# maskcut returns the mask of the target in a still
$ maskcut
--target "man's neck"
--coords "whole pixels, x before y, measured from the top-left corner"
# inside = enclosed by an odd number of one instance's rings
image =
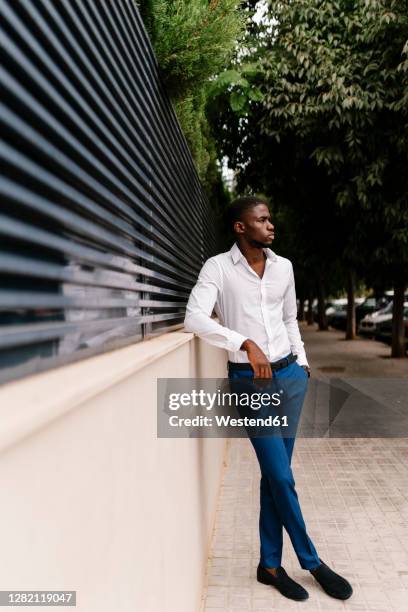
[[[246,259],[249,265],[257,264],[266,259],[266,255],[262,247],[256,247],[251,245],[245,244],[241,244],[237,242],[238,247]]]

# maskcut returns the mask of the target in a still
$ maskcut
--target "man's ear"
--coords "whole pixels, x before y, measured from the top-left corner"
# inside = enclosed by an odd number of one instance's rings
[[[244,233],[245,229],[245,227],[244,223],[240,221],[236,221],[234,224],[234,229],[236,232],[241,234]]]

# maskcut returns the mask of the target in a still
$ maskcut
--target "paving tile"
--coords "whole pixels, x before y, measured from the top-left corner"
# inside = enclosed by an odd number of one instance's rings
[[[346,603],[327,596],[311,575],[300,567],[287,532],[284,529],[283,564],[290,575],[308,590],[310,597],[306,602],[293,602],[282,596],[273,588],[256,583],[256,569],[259,559],[259,467],[252,447],[247,439],[230,439],[228,458],[222,485],[208,566],[207,587],[204,595],[203,612],[263,612],[274,610],[308,610],[315,612],[335,610],[375,612],[408,612],[408,439],[375,439],[314,439],[298,438],[296,442],[292,462],[297,491],[308,530],[321,558],[337,572],[345,576],[353,584],[354,594]]]

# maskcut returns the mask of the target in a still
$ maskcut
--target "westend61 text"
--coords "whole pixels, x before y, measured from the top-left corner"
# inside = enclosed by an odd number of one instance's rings
[[[215,417],[216,425],[220,427],[269,427],[288,426],[288,419],[287,415],[281,416],[276,415],[263,418],[253,418],[249,417],[235,418],[228,416],[222,416],[216,415]],[[183,426],[190,427],[212,427],[214,419],[210,417],[198,415],[196,417],[188,418],[181,418],[175,415],[169,418],[169,422],[172,427],[179,427]]]

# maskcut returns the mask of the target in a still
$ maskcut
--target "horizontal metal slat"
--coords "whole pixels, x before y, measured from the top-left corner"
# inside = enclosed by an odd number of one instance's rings
[[[1,328],[0,341],[0,349],[20,346],[54,340],[72,334],[85,331],[90,333],[100,331],[126,329],[140,325],[141,321],[141,317],[134,318],[118,317],[120,318],[103,319],[92,321],[81,321],[43,324],[39,323],[35,324],[22,324],[18,326],[5,326]]]
[[[3,291],[0,292],[0,310],[17,309],[31,310],[36,309],[64,309],[103,310],[121,308],[136,308],[141,306],[139,297],[136,293],[134,298],[123,299],[94,296],[78,297],[62,296],[49,293],[39,293],[34,291],[24,293],[20,291]]]
[[[214,215],[200,183],[188,146],[160,79],[157,64],[136,4],[132,1],[58,0],[20,1],[0,0],[2,54],[0,81],[4,94],[0,103],[0,119],[2,123],[0,197],[0,381],[28,374],[182,327],[188,295],[206,258],[215,252]]]
[[[59,265],[39,262],[33,259],[0,253],[0,273],[11,274],[18,276],[22,275],[35,278],[51,279],[62,283],[67,282],[77,284],[81,284],[99,287],[106,287],[142,291],[164,295],[177,296],[184,299],[188,298],[188,293],[154,285],[138,282],[129,275],[119,272],[115,272],[111,270],[98,269],[93,272],[86,272],[80,269],[78,264],[69,264],[64,267]]]
[[[75,334],[82,331],[90,332],[97,331],[103,332],[108,330],[117,331],[118,334],[124,330],[134,328],[144,322],[162,321],[181,318],[183,315],[163,314],[161,315],[146,315],[134,317],[124,317],[105,319],[68,322],[26,325],[14,326],[5,326],[1,328],[0,343],[0,349],[22,345],[31,344],[64,337],[69,334]]]
[[[9,127],[15,127],[21,138],[29,138],[31,142],[51,156],[53,160],[61,164],[65,171],[73,169],[77,179],[86,181],[93,187],[97,187],[96,181],[92,180],[65,156],[33,130],[6,107],[0,103],[0,110],[1,118],[6,121]],[[67,197],[70,192],[77,204],[82,204],[84,210],[100,217],[101,221],[115,227],[123,233],[127,233],[130,237],[139,239],[149,246],[148,238],[137,232],[131,224],[105,209],[93,200],[85,196],[77,190],[70,188],[58,181],[54,189],[59,189]],[[132,211],[132,217],[144,230],[171,251],[186,262],[189,261],[190,267],[194,269],[194,264],[182,253],[178,252],[174,244],[144,220],[136,211]],[[3,153],[6,160],[11,161],[13,154],[7,154],[6,144]],[[105,196],[115,201],[115,196],[106,192]],[[162,255],[166,256],[168,252],[161,248]],[[50,172],[45,172],[45,177],[50,176]],[[33,174],[38,178],[34,168]]]
[[[113,250],[135,258],[140,258],[178,277],[191,282],[194,277],[184,271],[180,271],[162,260],[157,256],[132,245],[132,242],[124,240],[101,227],[66,209],[53,203],[14,183],[3,177],[0,186],[0,193],[24,206],[29,207],[59,222],[66,228],[90,238],[98,243],[104,248],[107,244]],[[8,162],[12,160],[21,167],[26,167],[28,171],[40,179],[45,177],[48,173],[17,152],[13,150],[0,140],[0,156],[4,152]],[[158,255],[163,256],[164,249],[161,249],[154,243],[150,249]],[[134,238],[144,242],[148,240],[134,229]],[[49,175],[49,184],[54,184],[53,175]],[[67,186],[66,191],[75,199],[71,189]],[[77,199],[82,200],[81,194],[78,194]],[[64,186],[60,186],[61,191]]]
[[[14,90],[17,90],[22,97],[24,97],[24,93],[21,89],[5,71],[0,67],[0,80],[7,86]],[[130,213],[130,217],[135,219],[140,222],[139,218],[135,217],[134,212],[130,209],[126,210],[127,205],[122,201],[117,198],[114,194],[108,194],[110,200],[114,201],[119,208],[119,209],[128,214]],[[134,197],[132,193],[128,190],[124,188],[128,198]],[[34,101],[35,110],[38,111],[40,106]],[[43,119],[50,122],[52,118],[48,115]],[[58,178],[54,177],[54,182],[56,182]],[[145,207],[145,212],[148,212],[148,208]],[[9,117],[11,116],[11,112],[9,110]],[[82,149],[82,153],[85,155],[83,148]],[[84,197],[82,197],[82,201],[84,201]],[[118,179],[115,179],[116,184]],[[143,195],[147,198],[146,194]],[[191,264],[194,266],[194,263]],[[112,174],[108,172],[108,174]],[[55,128],[55,122],[54,125]]]
[[[58,70],[55,66],[55,64],[50,63],[49,57],[41,50],[37,40],[30,39],[34,50],[40,54],[42,60],[45,62],[49,69]],[[58,71],[58,77],[71,94],[72,98],[77,102],[79,101],[80,97],[77,89],[74,93],[72,90],[72,86],[62,73]],[[35,18],[38,25],[43,27],[47,27],[44,21],[36,10],[34,5],[29,3],[25,6]],[[125,153],[123,148],[120,148],[118,141],[113,139],[113,134],[104,132],[109,136],[112,144],[113,144],[121,150],[122,154],[126,156],[128,163],[132,165],[132,159]],[[83,99],[82,101],[82,107],[86,109],[87,112],[91,114],[93,121],[100,126],[100,119],[89,107]],[[53,42],[58,45],[58,41],[48,27],[48,36],[53,36]],[[94,102],[100,105],[100,101],[94,89],[93,94]],[[114,120],[112,114],[109,114],[111,121],[114,121],[116,130],[120,129],[120,126]],[[72,17],[74,14],[72,8],[69,4],[66,8],[70,11]],[[127,138],[126,132],[121,131],[122,138]],[[133,164],[134,171],[138,172],[139,168]],[[82,27],[82,25],[79,21],[75,21],[78,27]],[[21,35],[27,36],[26,30],[24,30]],[[177,218],[175,217],[173,221],[177,226]],[[102,107],[102,110],[106,113],[106,107]],[[139,155],[138,151],[134,150],[135,155]],[[18,22],[14,15],[14,22]],[[87,43],[92,44],[89,38]],[[128,180],[132,176],[128,174]],[[141,157],[139,161],[144,160]],[[193,231],[195,231],[195,227],[193,226]],[[51,6],[47,2],[48,7]],[[128,141],[131,146],[131,141]]]
[[[164,300],[162,301],[156,300],[152,300],[140,299],[139,301],[139,305],[144,307],[155,308],[153,307],[162,308],[168,308],[173,307],[180,308],[184,307],[182,302],[172,302]]]
[[[72,257],[75,261],[81,261],[113,268],[122,271],[126,271],[144,275],[177,287],[183,287],[189,289],[189,286],[175,279],[144,267],[122,257],[112,255],[100,252],[95,249],[77,244],[69,240],[62,238],[51,233],[28,225],[5,216],[0,216],[0,233],[9,236],[47,248],[53,248],[58,251]]]
[[[127,72],[127,78],[121,77],[122,86],[127,88],[128,93],[133,96],[132,99],[137,103],[135,96],[137,97],[137,91],[131,91],[132,80],[132,75],[123,59],[116,52],[116,55],[122,67]],[[89,2],[89,6],[98,22],[105,35],[111,42],[111,47],[114,53],[116,48],[112,41],[112,38],[104,22],[100,17],[93,4]],[[89,26],[102,43],[99,33],[86,11],[82,2],[78,2],[75,6],[80,8],[82,14],[85,18]],[[106,11],[106,5],[101,1],[101,5],[104,9],[106,18],[117,35],[117,29],[113,20],[112,20],[110,11]],[[179,174],[175,176],[175,180],[182,179],[185,173],[179,165],[179,161],[177,157],[173,157],[173,160],[180,169]],[[173,141],[166,150],[167,153],[173,156],[176,149]],[[128,47],[122,40],[121,48],[129,60],[130,57]],[[154,111],[156,108],[160,108],[160,101],[157,99],[157,104],[146,107],[145,111],[146,113],[150,110]],[[163,137],[167,136],[170,130],[157,130],[156,135]],[[111,60],[111,66],[115,69],[118,74],[122,74],[113,60]],[[184,139],[184,146],[179,150],[182,157],[184,153],[183,149],[187,149],[186,144]],[[155,119],[159,126],[160,124],[160,120],[157,115]],[[149,78],[144,80],[147,86],[150,84]],[[116,10],[117,6],[111,6],[112,11]],[[73,8],[70,4],[71,15],[73,15]],[[128,36],[128,40],[131,47],[132,41]],[[152,88],[150,92],[154,96],[154,91]],[[156,145],[152,150],[156,153]],[[193,180],[196,181],[196,177],[192,175]],[[160,157],[156,161],[160,163]],[[65,2],[66,6],[69,4]],[[140,69],[140,62],[138,66]]]

